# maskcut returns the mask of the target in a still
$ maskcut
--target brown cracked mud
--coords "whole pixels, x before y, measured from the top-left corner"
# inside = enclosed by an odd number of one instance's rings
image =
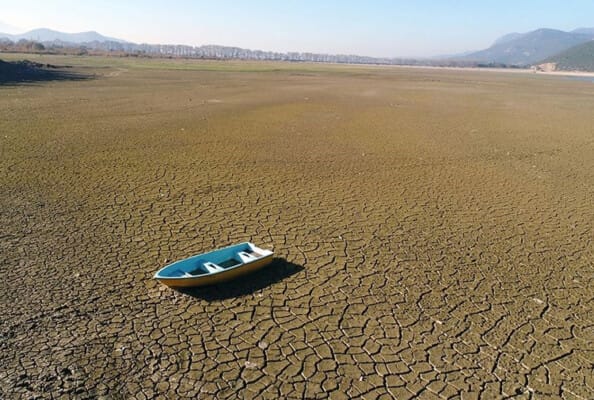
[[[557,77],[459,71],[311,65],[59,58],[48,61],[68,66],[95,79],[0,86],[0,273],[0,398],[413,398],[550,398],[585,399],[594,397],[593,236],[594,206],[594,85]],[[275,250],[273,266],[229,285],[179,293],[152,280],[153,273],[167,262],[244,240]]]

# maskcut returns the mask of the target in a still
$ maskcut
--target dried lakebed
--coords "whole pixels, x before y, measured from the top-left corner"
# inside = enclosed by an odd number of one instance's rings
[[[593,264],[594,188],[594,85],[555,77],[480,72],[314,65],[195,62],[54,57],[40,62],[75,66],[74,71],[94,79],[0,86],[0,238],[0,398],[370,398],[498,398],[507,396],[578,399],[594,398]],[[218,287],[176,292],[151,279],[156,270],[170,261],[246,240],[275,250],[276,261],[261,274]]]

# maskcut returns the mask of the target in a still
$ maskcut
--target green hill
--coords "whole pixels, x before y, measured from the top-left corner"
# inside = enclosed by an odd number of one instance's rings
[[[514,33],[506,35],[498,39],[490,48],[466,55],[460,59],[490,63],[501,63],[513,65],[530,65],[580,44],[586,43],[594,39],[594,34],[566,32],[553,29],[539,29],[534,31],[522,34]]]
[[[541,63],[556,63],[556,70],[575,71],[585,71],[594,72],[594,40],[575,46],[556,55],[546,59]]]

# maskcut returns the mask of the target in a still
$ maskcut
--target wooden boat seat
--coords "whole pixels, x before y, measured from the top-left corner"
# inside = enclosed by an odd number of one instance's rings
[[[254,255],[244,251],[241,251],[236,254],[236,256],[242,261],[240,262],[245,263],[253,261],[257,259],[257,256]]]
[[[215,263],[209,262],[205,262],[203,265],[203,267],[209,272],[207,273],[212,273],[224,270],[225,269]]]

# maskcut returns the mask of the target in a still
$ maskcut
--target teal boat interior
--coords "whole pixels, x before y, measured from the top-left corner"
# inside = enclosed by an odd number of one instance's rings
[[[175,262],[163,268],[155,274],[155,278],[185,278],[194,277],[221,272],[230,269],[255,261],[272,253],[271,251],[261,249],[248,242],[247,242],[191,257]]]

